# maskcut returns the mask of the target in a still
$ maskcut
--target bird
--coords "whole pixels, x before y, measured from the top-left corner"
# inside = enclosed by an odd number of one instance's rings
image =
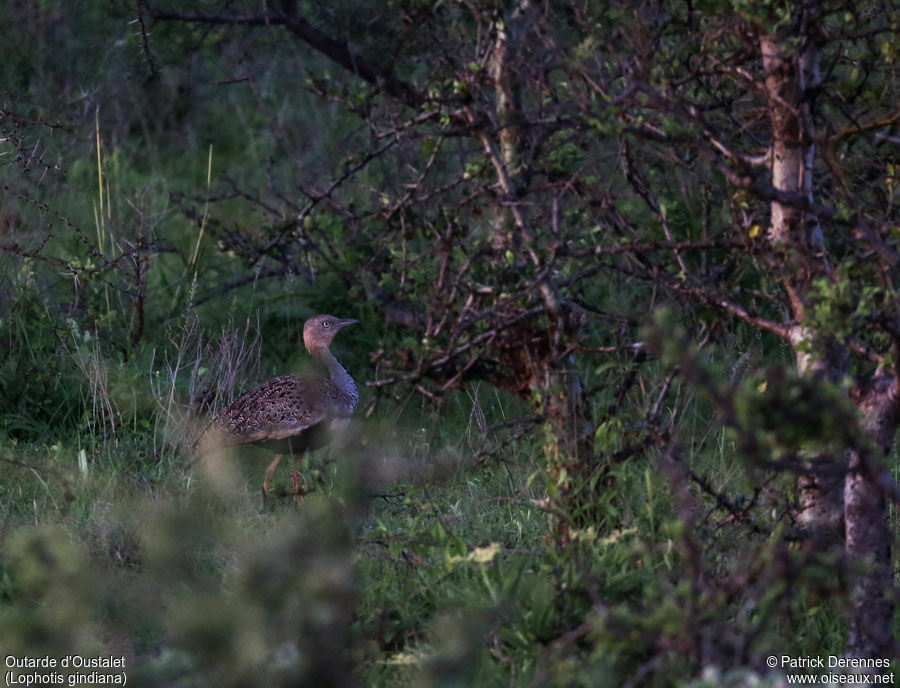
[[[328,348],[336,335],[343,328],[358,322],[354,319],[343,319],[324,313],[307,319],[303,327],[303,342],[308,352],[320,360],[327,370],[327,377],[290,374],[274,377],[240,396],[217,414],[195,443],[195,453],[198,457],[218,448],[239,445],[255,445],[275,452],[275,457],[266,470],[262,489],[264,497],[270,493],[273,476],[284,455],[289,454],[298,460],[304,452],[316,450],[344,432],[360,398],[355,381]],[[297,469],[291,471],[295,494],[302,501],[301,474]]]

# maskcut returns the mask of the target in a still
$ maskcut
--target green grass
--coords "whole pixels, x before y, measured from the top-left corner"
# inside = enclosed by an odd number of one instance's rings
[[[269,453],[246,447],[192,463],[183,447],[200,422],[188,408],[206,390],[215,389],[220,405],[231,389],[214,382],[240,350],[242,364],[228,375],[235,392],[285,366],[280,349],[290,341],[266,325],[269,358],[260,358],[253,328],[215,325],[207,335],[193,318],[184,318],[127,357],[94,344],[69,328],[62,340],[26,312],[6,327],[20,363],[43,358],[65,374],[56,388],[25,385],[28,400],[3,417],[0,474],[0,640],[11,654],[125,654],[129,679],[140,685],[377,685],[619,686],[642,676],[636,685],[677,686],[698,675],[706,685],[728,685],[732,667],[760,672],[759,660],[770,654],[839,654],[845,641],[846,577],[835,573],[836,560],[794,547],[780,539],[781,507],[793,492],[792,476],[767,474],[742,460],[701,391],[674,390],[687,466],[737,504],[759,497],[751,515],[763,533],[734,522],[697,484],[685,483],[653,446],[627,460],[604,466],[566,547],[561,547],[545,497],[555,489],[548,477],[544,428],[511,422],[529,415],[528,406],[480,384],[449,395],[440,409],[416,395],[380,402],[368,416],[363,398],[351,442],[302,458],[301,467],[309,493],[301,505],[291,495],[287,466],[275,473],[276,494],[264,501],[260,489]],[[652,402],[658,371],[651,361],[601,446],[612,453],[640,436],[640,418],[628,415]],[[596,416],[609,406],[620,369],[597,372]],[[687,488],[694,504],[686,514],[675,496]],[[351,365],[365,379],[365,363]]]
[[[616,463],[608,457],[645,437],[648,414],[670,369],[663,360],[577,352],[596,421],[605,421],[595,443],[605,453],[584,471],[577,513],[567,513],[570,542],[564,548],[547,500],[557,491],[550,434],[539,424],[497,426],[530,414],[530,407],[483,384],[447,393],[441,408],[402,387],[390,388],[368,416],[368,397],[361,402],[355,442],[302,459],[309,494],[301,505],[291,497],[287,466],[276,474],[276,495],[264,502],[259,490],[270,455],[246,448],[194,464],[184,448],[205,417],[260,380],[307,364],[296,337],[305,318],[319,310],[358,318],[362,323],[341,335],[340,357],[361,381],[383,376],[378,350],[420,354],[433,344],[387,322],[372,286],[417,310],[430,304],[436,271],[432,229],[478,234],[502,206],[452,194],[411,206],[401,231],[381,218],[381,192],[403,182],[433,135],[416,129],[394,156],[373,161],[331,194],[341,212],[319,206],[303,220],[304,239],[281,242],[265,257],[246,250],[298,215],[308,193],[321,191],[381,142],[357,115],[296,85],[308,74],[327,74],[336,95],[346,86],[326,59],[255,28],[232,38],[217,29],[190,35],[166,23],[154,23],[148,49],[134,20],[143,3],[90,3],[58,22],[68,4],[53,0],[0,10],[29,40],[7,41],[0,71],[10,84],[7,144],[19,135],[34,159],[4,147],[5,206],[19,215],[0,256],[0,642],[8,656],[126,655],[129,684],[157,686],[691,686],[765,686],[765,656],[841,654],[845,643],[849,580],[858,564],[784,540],[795,476],[766,470],[742,457],[705,390],[676,375],[659,415],[682,452],[670,466],[661,440]],[[739,381],[794,357],[785,343],[689,307],[659,320],[671,363],[709,337],[695,361],[718,384]],[[581,283],[569,296],[622,320],[586,317],[580,344],[645,341],[647,309],[665,305],[666,296],[611,273]],[[656,219],[613,173],[601,182],[593,174],[617,153],[616,136],[591,130],[585,157],[572,142],[554,142],[546,170],[584,180],[586,197],[614,204],[641,238],[654,236]],[[734,224],[726,211],[738,199],[715,185],[705,188],[704,228],[688,191],[660,198],[679,237],[698,237]],[[489,170],[462,139],[421,181],[423,192],[452,181],[458,164]],[[605,232],[594,205],[563,207],[562,230],[593,246]],[[291,274],[225,291],[223,286],[289,258],[316,271],[314,278]],[[494,261],[476,261],[465,278],[497,286],[501,304],[510,288]],[[686,469],[738,506],[752,503],[752,527],[732,518]],[[224,175],[271,206],[269,212],[234,194]],[[639,368],[616,412],[606,417],[620,386]],[[131,332],[139,306],[145,307],[145,331],[135,342]],[[734,284],[767,292],[752,269]],[[41,159],[62,165],[45,175],[27,167]],[[253,89],[232,82],[238,67],[253,77]],[[536,195],[533,223],[548,221]],[[581,267],[558,261],[563,280]],[[149,57],[159,62],[160,78],[149,78]],[[135,272],[134,255],[146,257],[145,273]]]
[[[294,681],[330,681],[342,675],[369,685],[618,685],[642,665],[640,656],[655,649],[651,638],[679,637],[690,620],[685,609],[693,595],[667,484],[641,459],[615,469],[606,525],[582,532],[565,551],[555,547],[547,514],[534,502],[544,496],[540,449],[534,437],[507,446],[480,462],[470,460],[479,439],[469,426],[472,402],[462,398],[441,417],[404,407],[393,417],[361,422],[360,442],[344,452],[326,450],[302,463],[311,492],[300,506],[289,496],[262,501],[259,486],[268,455],[252,449],[230,453],[208,468],[192,465],[174,451],[154,455],[152,433],[127,430],[91,455],[85,473],[79,471],[78,454],[90,440],[4,444],[0,455],[59,472],[52,474],[10,464],[0,465],[0,511],[5,522],[0,587],[4,647],[23,653],[125,653],[138,684],[155,685],[287,685]],[[839,651],[843,632],[835,605],[800,595],[795,604],[806,625],[803,634],[780,622],[765,629],[768,636],[817,653],[827,646]],[[703,556],[720,559],[723,573],[744,560],[729,537],[710,533]],[[666,685],[693,672],[687,657],[670,650],[651,684]],[[489,422],[522,412],[513,401],[494,397],[485,413]],[[722,482],[737,466],[726,464],[718,444],[707,460]],[[735,608],[725,600],[710,600],[702,615],[713,628],[715,614]],[[290,485],[284,468],[275,477],[280,489]],[[320,657],[330,657],[327,673]]]
[[[582,484],[581,513],[571,514],[570,544],[562,548],[546,497],[554,492],[546,430],[539,424],[513,422],[529,415],[529,406],[480,384],[448,395],[440,409],[417,395],[382,399],[369,414],[365,393],[350,444],[303,458],[301,467],[309,493],[301,505],[291,495],[286,465],[275,476],[276,495],[264,501],[260,489],[269,453],[246,447],[193,463],[184,448],[206,414],[261,378],[297,365],[292,334],[305,313],[296,295],[278,294],[280,319],[246,318],[238,303],[212,314],[206,326],[190,312],[152,333],[144,343],[126,351],[42,312],[27,287],[8,305],[1,332],[11,354],[1,371],[0,464],[0,640],[12,655],[126,655],[129,681],[142,685],[192,685],[561,686],[684,685],[740,685],[768,654],[840,654],[845,640],[846,573],[835,574],[838,560],[795,547],[780,537],[793,478],[764,471],[742,459],[702,390],[672,389],[685,465],[738,505],[757,499],[751,515],[761,532],[732,521],[711,496],[666,463],[657,444],[619,463],[598,459],[594,489]],[[653,402],[663,370],[650,360],[598,444],[606,457],[641,438],[644,409]],[[590,377],[596,419],[602,419],[629,365],[598,367]],[[372,350],[378,335],[362,329],[342,345],[349,353]],[[369,375],[366,359],[359,354],[348,363],[361,380]],[[212,405],[197,418],[191,409],[208,396]],[[686,512],[677,495],[686,489],[694,501]],[[261,288],[244,308],[267,300]],[[729,363],[708,363],[721,378]],[[729,349],[747,350],[736,334]]]

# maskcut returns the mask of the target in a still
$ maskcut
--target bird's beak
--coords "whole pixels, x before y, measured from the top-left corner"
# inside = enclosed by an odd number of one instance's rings
[[[342,319],[339,323],[339,327],[342,328],[346,326],[358,323],[358,320],[354,319]]]

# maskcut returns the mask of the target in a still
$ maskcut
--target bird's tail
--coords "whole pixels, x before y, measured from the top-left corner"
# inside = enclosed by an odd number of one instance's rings
[[[190,452],[193,460],[195,461],[211,451],[221,445],[221,430],[215,420],[211,420],[203,427],[190,444]]]

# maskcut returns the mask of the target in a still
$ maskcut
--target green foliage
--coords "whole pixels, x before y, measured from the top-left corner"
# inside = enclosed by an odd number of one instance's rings
[[[842,339],[857,333],[876,317],[885,301],[893,296],[883,287],[873,283],[870,266],[846,261],[837,266],[834,279],[818,279],[813,283],[810,295],[812,310],[810,321],[812,327],[819,337],[831,337]]]
[[[23,261],[20,272],[12,277],[0,306],[0,340],[4,354],[0,362],[0,426],[7,435],[13,438],[33,438],[44,424],[56,424],[70,427],[78,421],[78,408],[77,369],[71,358],[65,355],[65,343],[68,333],[43,301],[40,287],[29,261]]]
[[[782,367],[778,367],[749,377],[734,400],[739,424],[744,431],[758,434],[760,446],[764,446],[776,457],[784,457],[805,448],[814,453],[821,452],[839,455],[843,447],[859,444],[857,411],[844,392],[825,381],[808,376],[801,376]]]
[[[768,654],[842,654],[855,562],[793,545],[787,533],[798,498],[791,471],[805,451],[836,455],[867,442],[845,388],[787,370],[793,351],[771,331],[790,319],[787,287],[807,265],[771,253],[764,230],[772,199],[726,183],[725,172],[761,183],[770,134],[754,36],[794,27],[797,5],[791,2],[531,3],[525,20],[498,2],[288,3],[354,65],[344,70],[276,21],[236,27],[156,21],[148,3],[46,1],[3,5],[0,19],[23,34],[0,47],[3,206],[0,226],[0,638],[9,655],[125,653],[129,679],[141,685],[740,686],[777,682],[754,672]],[[830,76],[817,95],[814,119],[823,122],[815,201],[834,206],[833,222],[870,221],[878,241],[851,242],[856,226],[828,225],[835,269],[812,280],[806,294],[806,354],[851,341],[891,364],[886,324],[895,321],[893,275],[872,257],[893,252],[897,224],[891,102],[896,102],[897,39],[868,17],[897,21],[885,8],[867,3],[828,14],[822,49]],[[303,458],[300,468],[313,491],[301,505],[280,493],[264,504],[256,492],[268,455],[252,449],[196,463],[187,448],[209,414],[262,378],[309,365],[297,339],[305,317],[321,310],[362,320],[335,345],[362,387],[359,443]],[[500,116],[496,37],[522,31],[509,75],[513,117]],[[576,428],[548,412],[568,393],[556,373],[570,359],[582,385]],[[190,11],[281,12],[280,4],[249,2],[200,3]],[[565,314],[547,306],[545,284],[557,289]],[[579,457],[564,440],[578,433],[586,448]],[[397,96],[384,76],[410,87]],[[666,244],[705,241],[697,251]],[[627,143],[632,172],[622,172]]]

